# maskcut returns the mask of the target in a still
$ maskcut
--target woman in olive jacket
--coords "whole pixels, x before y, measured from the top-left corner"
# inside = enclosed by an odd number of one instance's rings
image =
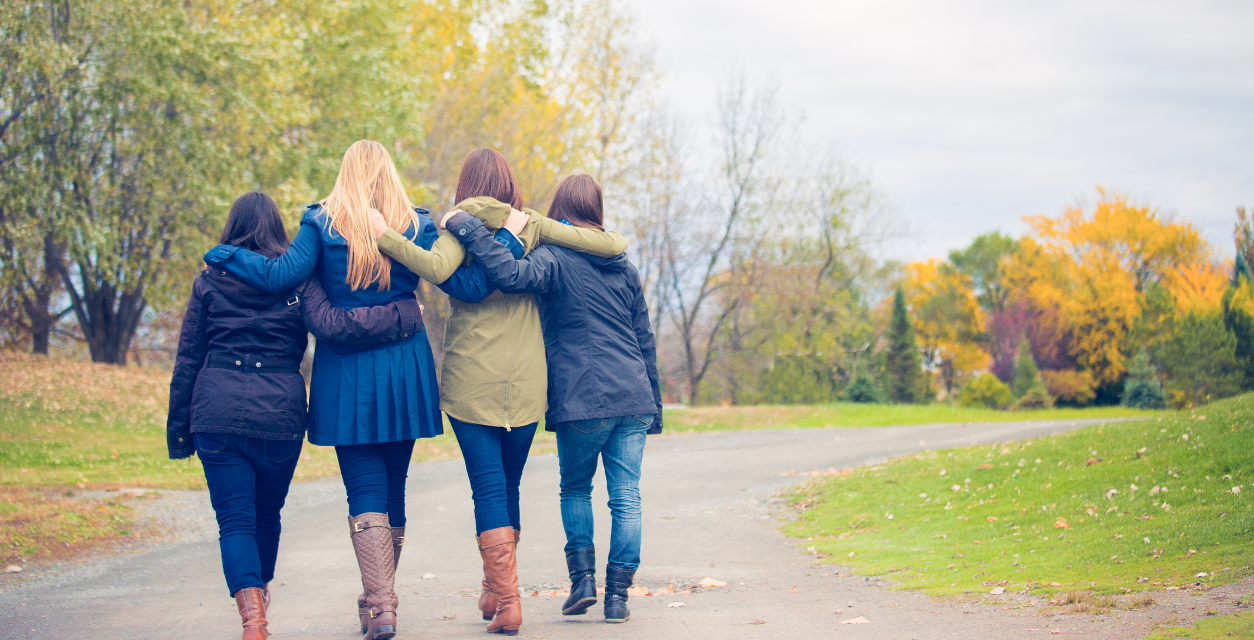
[[[473,490],[477,538],[485,573],[479,605],[489,632],[517,633],[522,621],[517,585],[516,546],[521,534],[518,488],[537,423],[545,413],[548,377],[545,369],[544,342],[534,295],[517,295],[494,291],[479,300],[451,300],[451,314],[446,323],[441,378],[441,404],[455,432]],[[625,252],[626,240],[616,233],[561,225],[536,214],[524,227],[521,193],[506,159],[494,149],[472,150],[464,162],[457,187],[458,209],[480,218],[495,231],[503,226],[513,233],[495,236],[519,256],[543,242],[609,258]],[[440,275],[464,263],[465,253],[460,243],[444,230],[429,252],[417,247],[386,227],[381,216],[371,215],[380,250],[417,273],[438,283]],[[519,223],[511,228],[509,218]]]
[[[167,448],[172,459],[200,456],[219,526],[222,563],[230,594],[236,599],[246,640],[264,639],[267,635],[265,614],[280,536],[280,514],[300,452],[306,428],[306,393],[299,367],[307,346],[307,330],[323,341],[350,349],[397,340],[421,327],[421,311],[415,299],[349,310],[332,307],[315,278],[282,293],[269,293],[254,288],[224,271],[207,269],[195,280],[182,326],[172,380],[167,425]],[[233,205],[220,242],[246,248],[274,257],[286,250],[288,240],[275,204],[267,195],[255,191],[240,197]]]

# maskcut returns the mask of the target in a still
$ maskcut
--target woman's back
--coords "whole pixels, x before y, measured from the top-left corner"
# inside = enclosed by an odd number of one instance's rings
[[[333,229],[328,222],[326,210],[320,204],[311,204],[307,208],[301,223],[317,230],[321,244],[321,254],[318,258],[316,272],[332,305],[345,308],[385,305],[404,297],[412,297],[419,284],[419,277],[399,262],[392,261],[390,286],[382,291],[376,284],[355,291],[347,283],[349,251],[347,240]],[[414,237],[414,241],[421,246],[430,248],[439,233],[435,224],[424,210],[418,210],[419,229],[415,238],[412,227],[404,234],[407,238]]]

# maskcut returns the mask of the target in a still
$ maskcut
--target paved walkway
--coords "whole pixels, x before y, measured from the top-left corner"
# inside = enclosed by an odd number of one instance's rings
[[[1030,610],[1016,611],[886,589],[873,580],[837,576],[838,567],[816,565],[777,529],[774,495],[800,478],[781,473],[857,466],[912,451],[1034,437],[1075,428],[1080,421],[736,432],[650,437],[643,476],[644,550],[638,582],[656,590],[670,583],[694,583],[708,576],[729,585],[697,593],[631,598],[632,620],[626,625],[602,625],[599,605],[584,617],[564,618],[559,613],[561,599],[544,593],[566,585],[556,459],[550,455],[532,457],[523,480],[523,539],[520,548],[520,580],[530,597],[524,597],[523,638],[929,638],[1040,637],[1043,632],[1086,633],[1098,637],[1140,637],[1143,620],[1050,619]],[[221,639],[238,637],[239,621],[225,587],[206,493],[168,499],[190,503],[194,521],[183,524],[192,533],[183,541],[89,563],[0,592],[0,638],[152,638]],[[470,489],[460,460],[414,465],[409,480],[409,530],[398,577],[400,638],[484,638],[475,604],[481,568],[474,541]],[[337,478],[295,485],[284,513],[284,533],[269,619],[275,638],[357,639],[354,597],[361,588],[348,538],[343,491]],[[597,477],[597,548],[609,548],[603,477]],[[852,626],[838,623],[861,614],[872,624]]]

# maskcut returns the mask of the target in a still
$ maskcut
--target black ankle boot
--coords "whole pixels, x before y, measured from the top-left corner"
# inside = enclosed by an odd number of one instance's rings
[[[625,570],[607,566],[605,582],[605,623],[623,623],[629,619],[630,613],[627,606],[628,588],[632,586],[635,570]]]
[[[569,576],[572,582],[570,595],[566,600],[562,608],[562,615],[584,615],[589,607],[597,603],[597,598],[595,576],[595,547],[585,547],[569,550],[566,554]]]

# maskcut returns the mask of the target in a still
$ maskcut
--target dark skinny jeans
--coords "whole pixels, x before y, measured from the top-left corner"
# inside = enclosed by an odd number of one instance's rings
[[[343,445],[335,447],[343,482],[346,490],[350,516],[355,517],[364,513],[387,513],[391,527],[405,526],[405,482],[415,443],[414,439],[394,442],[354,445]]]
[[[519,507],[519,484],[535,432],[537,423],[511,429],[463,422],[448,416],[463,456],[472,489],[477,535],[490,530],[505,527],[521,529]]]
[[[302,447],[302,440],[269,440],[228,434],[194,433],[193,443],[202,464],[219,528],[222,564],[229,592],[233,596],[240,589],[263,586],[273,579],[281,530],[280,515]]]

